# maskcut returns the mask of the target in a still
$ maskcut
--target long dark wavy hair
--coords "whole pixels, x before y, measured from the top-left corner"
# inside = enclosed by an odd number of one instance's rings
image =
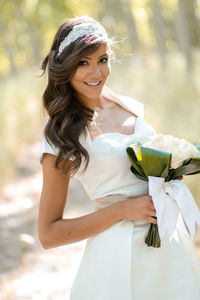
[[[83,171],[85,172],[89,162],[89,154],[79,141],[80,134],[84,131],[87,124],[87,120],[92,120],[94,111],[84,106],[75,95],[75,93],[69,81],[75,73],[79,62],[83,56],[89,55],[96,51],[101,44],[107,42],[103,37],[91,34],[86,39],[80,38],[65,47],[63,51],[57,57],[59,45],[69,33],[72,29],[74,25],[89,21],[96,23],[97,21],[88,16],[80,16],[69,19],[59,27],[54,39],[50,50],[43,62],[41,68],[44,71],[41,77],[45,72],[48,65],[48,83],[46,88],[42,97],[43,105],[49,117],[44,129],[44,136],[50,145],[58,150],[58,154],[55,161],[55,168],[60,168],[66,174],[70,174],[71,177],[77,172],[82,163],[83,159],[85,160],[85,166]],[[110,58],[113,62],[115,59],[114,52],[110,49]],[[109,40],[109,46],[114,43],[115,43],[114,38],[109,39]]]

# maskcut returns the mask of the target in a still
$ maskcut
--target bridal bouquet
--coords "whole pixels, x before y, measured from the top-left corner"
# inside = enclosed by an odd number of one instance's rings
[[[200,173],[200,144],[196,142],[192,144],[185,140],[170,135],[154,134],[146,143],[135,143],[126,148],[129,159],[132,165],[131,170],[136,177],[148,181],[149,189],[149,193],[152,197],[153,202],[156,210],[157,220],[157,224],[151,224],[145,242],[148,246],[152,246],[157,248],[161,246],[161,240],[167,233],[171,241],[173,238],[178,239],[177,228],[187,235],[189,234],[193,239],[195,232],[195,222],[200,226],[200,213],[196,205],[191,193],[185,184],[176,178],[183,175],[190,175]]]

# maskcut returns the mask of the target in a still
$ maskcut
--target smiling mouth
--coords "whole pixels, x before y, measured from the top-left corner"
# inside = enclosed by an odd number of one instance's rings
[[[91,86],[93,87],[98,86],[101,84],[101,81],[96,81],[98,82],[84,82],[86,85]]]

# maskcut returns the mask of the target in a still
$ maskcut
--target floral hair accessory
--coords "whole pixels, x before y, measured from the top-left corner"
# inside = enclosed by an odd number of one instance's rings
[[[108,37],[106,32],[104,28],[101,24],[97,23],[95,24],[91,22],[86,22],[79,24],[75,25],[68,35],[65,38],[61,43],[59,47],[57,56],[61,55],[60,54],[64,49],[67,46],[71,43],[78,39],[80,37],[91,34],[91,33],[95,33],[103,37],[107,40],[108,40]]]

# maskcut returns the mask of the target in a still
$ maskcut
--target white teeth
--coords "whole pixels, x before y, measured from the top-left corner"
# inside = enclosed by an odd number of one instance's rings
[[[99,81],[95,83],[84,82],[88,85],[90,85],[95,86],[99,84],[101,82]]]

